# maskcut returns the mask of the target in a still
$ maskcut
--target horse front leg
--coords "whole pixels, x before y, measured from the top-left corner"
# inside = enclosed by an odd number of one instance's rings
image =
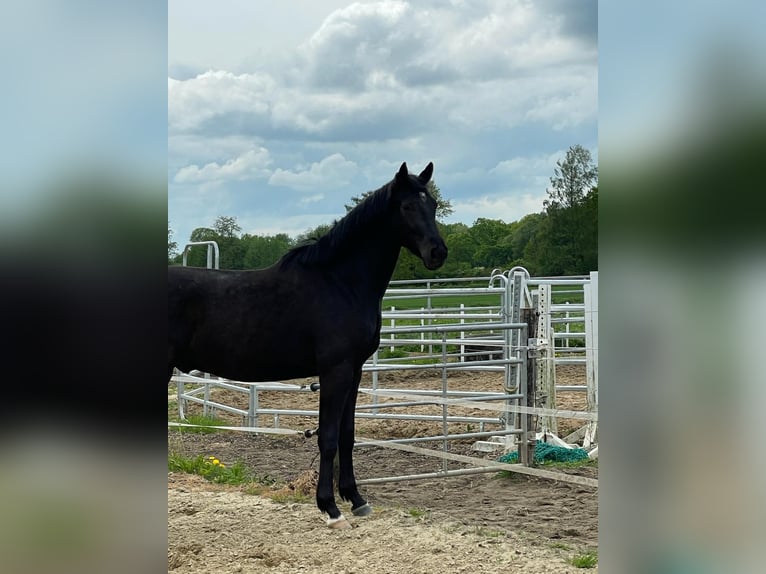
[[[349,388],[353,386],[353,369],[349,366],[341,365],[326,373],[320,373],[320,397],[318,445],[320,452],[320,463],[319,476],[316,494],[317,505],[320,510],[328,515],[328,526],[335,528],[350,528],[349,524],[342,515],[335,502],[333,484],[333,467],[336,454],[338,450],[341,419]]]
[[[352,513],[356,516],[367,516],[373,511],[364,498],[360,495],[357,488],[353,466],[353,452],[355,432],[355,409],[359,384],[361,379],[361,369],[357,369],[354,374],[352,387],[345,402],[341,418],[339,440],[339,493],[342,499],[352,503]]]

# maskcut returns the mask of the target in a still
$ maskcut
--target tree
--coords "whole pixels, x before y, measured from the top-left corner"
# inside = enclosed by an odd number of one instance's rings
[[[173,234],[173,230],[171,229],[169,219],[168,221],[168,263],[170,264],[177,255],[177,242],[172,240]]]
[[[327,233],[333,226],[333,224],[321,224],[316,227],[312,229],[309,229],[302,233],[297,236],[294,241],[294,245],[299,245],[308,241],[317,239]]]
[[[578,145],[570,147],[564,159],[557,162],[551,182],[541,219],[532,227],[533,235],[524,245],[523,260],[531,273],[541,275],[561,275],[584,274],[597,269],[598,261],[597,255],[598,197],[597,183],[598,169],[593,162],[589,151]]]
[[[243,269],[245,252],[241,238],[237,235],[241,232],[241,228],[237,222],[236,217],[226,216],[218,216],[215,221],[212,228],[200,227],[193,230],[190,236],[190,242],[215,241],[219,246],[219,265],[221,269]],[[206,266],[206,250],[202,248],[196,248],[191,250],[188,256],[188,265],[202,267]]]
[[[279,234],[275,236],[250,236],[246,235],[242,239],[245,251],[244,260],[244,267],[249,269],[256,268],[264,268],[269,266],[277,261],[292,247],[293,243],[292,239],[285,234]]]
[[[551,186],[547,191],[549,198],[543,202],[546,210],[571,207],[581,202],[586,193],[597,185],[598,167],[593,163],[590,152],[577,143],[570,147],[564,159],[558,161],[554,170],[554,176],[550,178]]]
[[[229,239],[234,238],[238,238],[242,230],[237,221],[236,217],[228,216],[218,216],[214,223],[213,228],[220,237]]]
[[[426,186],[429,193],[435,199],[437,204],[436,211],[436,219],[440,221],[452,214],[454,211],[450,201],[442,197],[440,189],[433,181],[429,181]],[[375,192],[373,191],[367,191],[358,196],[352,196],[351,200],[352,204],[345,204],[346,211],[349,212],[357,205]]]

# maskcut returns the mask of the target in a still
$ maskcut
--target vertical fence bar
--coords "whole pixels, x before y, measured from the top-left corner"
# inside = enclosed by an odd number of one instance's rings
[[[448,406],[446,402],[449,396],[448,393],[447,370],[446,366],[447,356],[447,347],[446,343],[447,337],[447,333],[442,333],[442,398],[445,402],[442,403],[442,424],[444,440],[443,441],[443,452],[448,452],[449,448],[449,443],[448,436],[449,432],[447,419],[448,413]],[[443,469],[446,473],[448,469],[448,461],[445,457],[443,460]]]
[[[373,391],[378,391],[379,374],[377,370],[373,370],[372,375],[372,387]],[[373,365],[376,366],[378,365],[378,350],[376,350],[372,357]],[[375,406],[378,404],[378,395],[373,393],[372,398],[372,402]],[[376,407],[371,410],[375,414],[379,413],[379,409]]]
[[[258,391],[256,385],[250,385],[248,399],[248,422],[250,426],[254,427],[258,427],[258,410],[259,406],[258,395]]]
[[[426,284],[427,294],[427,305],[428,319],[427,323],[430,327],[433,323],[431,316],[432,312],[432,304],[430,291],[431,289],[431,284],[429,280]],[[429,349],[428,353],[429,355],[433,354],[433,345],[429,343]],[[433,339],[432,338],[432,334],[429,334],[429,340]]]
[[[598,272],[591,272],[591,283],[584,285],[586,352],[586,363],[587,407],[590,412],[598,412]],[[597,442],[597,424],[594,420],[587,424],[586,431],[582,445],[586,448]]]
[[[179,413],[179,419],[182,421],[186,420],[185,414],[185,410],[184,387],[184,383],[179,380],[177,382],[177,402]],[[174,374],[177,375],[181,372],[178,369],[174,369]]]
[[[393,353],[395,348],[394,346],[395,334],[391,332],[390,338],[391,344],[389,348],[390,352]],[[390,320],[390,327],[393,329],[395,326],[395,319],[392,317]],[[390,310],[391,310],[392,315],[395,313],[395,306],[391,306]]]
[[[465,339],[465,331],[460,330],[460,337],[461,342],[460,349],[460,362],[463,363],[465,362],[465,346],[463,342]],[[460,303],[460,316],[461,314],[460,322],[461,326],[465,324],[465,320],[463,316],[465,311],[465,307],[464,303]]]

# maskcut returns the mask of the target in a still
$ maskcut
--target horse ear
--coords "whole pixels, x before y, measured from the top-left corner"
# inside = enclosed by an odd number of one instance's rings
[[[422,184],[426,184],[431,178],[433,171],[433,163],[429,162],[425,169],[419,174],[418,178]]]
[[[401,166],[398,172],[397,171],[396,178],[397,182],[403,182],[407,181],[408,177],[408,171],[407,166],[405,161]]]

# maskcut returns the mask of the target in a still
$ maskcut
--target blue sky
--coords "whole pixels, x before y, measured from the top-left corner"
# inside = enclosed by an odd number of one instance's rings
[[[351,2],[334,0],[307,2],[170,0],[168,4],[168,218],[180,246],[195,227],[210,226],[218,215],[236,216],[244,232],[254,234],[299,233],[342,216],[351,196],[377,188],[389,180],[404,160],[414,172],[434,161],[434,180],[456,211],[447,221],[472,224],[479,216],[513,221],[540,209],[553,168],[571,145],[581,144],[598,157],[598,89],[597,6],[595,1],[546,0],[534,2],[520,0]]]

